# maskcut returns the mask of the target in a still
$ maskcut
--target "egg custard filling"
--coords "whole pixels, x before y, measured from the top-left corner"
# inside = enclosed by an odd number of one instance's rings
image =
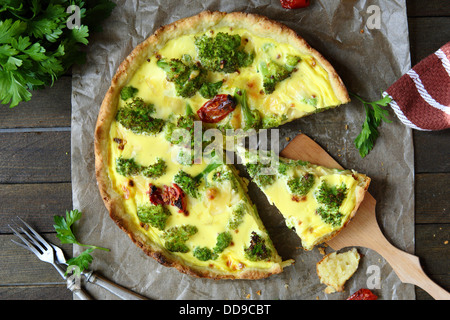
[[[261,16],[243,13],[203,12],[196,16],[179,20],[161,28],[134,49],[119,67],[100,109],[95,135],[96,174],[101,195],[112,219],[147,254],[162,264],[194,276],[219,279],[257,279],[281,272],[292,260],[282,261],[247,192],[247,181],[240,177],[233,166],[225,163],[216,149],[208,149],[214,141],[206,139],[207,129],[218,129],[226,135],[237,130],[246,131],[277,127],[295,119],[341,105],[349,101],[347,90],[331,65],[288,27]],[[286,189],[286,177],[297,177],[303,169],[291,168],[265,189],[281,211],[286,212],[289,225],[296,228],[308,246],[324,235],[337,229],[347,221],[350,209],[355,204],[353,187],[358,183],[348,175],[320,168],[321,175],[310,169],[316,178],[313,189],[344,184],[346,197],[339,206],[340,220],[324,211],[329,221],[324,223],[311,194],[303,201],[292,203],[292,195],[277,191],[278,187]]]

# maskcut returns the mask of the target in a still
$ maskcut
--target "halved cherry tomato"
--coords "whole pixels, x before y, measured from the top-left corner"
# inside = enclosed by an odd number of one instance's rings
[[[374,294],[368,289],[364,289],[364,288],[357,291],[346,300],[377,300],[378,297]]]
[[[199,116],[200,120],[206,123],[217,123],[223,119],[236,108],[236,103],[231,95],[224,94],[220,94],[215,96],[214,98],[206,102],[197,112],[198,116]]]
[[[291,9],[304,8],[309,6],[310,4],[310,0],[280,0],[282,7],[287,9]]]
[[[180,187],[176,183],[171,187],[164,185],[162,189],[157,187],[150,183],[148,193],[150,202],[154,205],[171,205],[177,207],[179,211],[187,215],[186,204],[186,199],[185,195]]]

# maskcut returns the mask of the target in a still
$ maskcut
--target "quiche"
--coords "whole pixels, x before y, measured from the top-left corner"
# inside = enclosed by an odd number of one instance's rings
[[[194,276],[218,279],[257,279],[280,273],[292,260],[283,261],[270,239],[269,235],[247,193],[247,181],[239,176],[233,166],[225,162],[221,149],[216,147],[217,137],[207,136],[209,128],[227,136],[237,131],[245,133],[279,126],[290,121],[349,102],[347,90],[330,63],[292,30],[281,24],[258,15],[236,12],[230,13],[205,11],[195,16],[183,19],[162,27],[134,49],[118,68],[100,108],[95,131],[95,168],[100,193],[112,219],[147,254],[162,264]],[[343,181],[348,182],[348,175],[342,175]]]
[[[309,251],[317,245],[329,240],[338,234],[350,221],[355,214],[370,184],[370,178],[353,170],[332,169],[299,160],[292,160],[276,156],[271,151],[255,150],[248,150],[239,145],[236,149],[250,176],[266,196],[269,202],[277,207],[285,220],[286,226],[295,231],[301,240],[303,249]]]

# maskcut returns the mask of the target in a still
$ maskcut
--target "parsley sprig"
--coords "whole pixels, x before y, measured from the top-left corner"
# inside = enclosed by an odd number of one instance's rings
[[[63,74],[74,64],[82,64],[85,59],[85,53],[81,50],[82,46],[88,44],[88,37],[91,32],[101,30],[100,22],[109,16],[115,4],[108,0],[92,0],[88,1],[80,0],[6,0],[0,2],[0,102],[14,108],[22,101],[29,101],[32,95],[31,91],[53,85],[54,81]],[[79,6],[80,25],[70,29],[67,24],[73,14],[68,8],[72,5]]]
[[[84,247],[88,247],[81,254],[75,257],[68,259],[66,263],[70,266],[73,265],[79,267],[81,272],[87,269],[93,260],[91,253],[96,249],[107,251],[109,251],[109,249],[92,245],[83,244],[78,241],[75,236],[73,232],[71,227],[76,221],[80,220],[82,216],[82,212],[76,210],[66,211],[66,217],[60,216],[54,216],[54,228],[57,234],[58,239],[64,244],[75,244]]]
[[[386,96],[381,99],[377,101],[372,102],[368,102],[356,94],[349,93],[363,103],[365,110],[366,117],[364,122],[360,134],[356,138],[354,142],[356,147],[359,151],[361,157],[364,158],[373,148],[376,141],[379,136],[378,128],[381,124],[382,120],[387,123],[393,122],[387,118],[389,114],[388,110],[384,109],[391,101],[391,97]]]

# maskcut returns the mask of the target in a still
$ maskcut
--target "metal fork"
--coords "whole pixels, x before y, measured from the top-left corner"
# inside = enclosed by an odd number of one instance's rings
[[[83,271],[80,273],[84,276],[86,281],[100,286],[118,297],[125,300],[149,300],[145,297],[140,295],[117,284],[112,282],[109,280],[92,271]],[[57,263],[67,266],[66,259],[64,253],[61,248],[51,243],[49,243],[53,248],[56,254]]]
[[[61,266],[55,263],[54,257],[55,253],[53,247],[32,228],[24,221],[19,217],[17,217],[20,221],[26,228],[23,227],[16,224],[17,226],[17,230],[10,225],[8,226],[13,232],[23,243],[18,242],[12,239],[10,240],[21,247],[26,249],[33,253],[42,261],[52,264],[61,276],[67,281],[67,285],[68,289],[72,291],[76,296],[83,300],[91,300],[91,297],[78,286],[75,283],[74,279],[66,276],[64,271]]]

